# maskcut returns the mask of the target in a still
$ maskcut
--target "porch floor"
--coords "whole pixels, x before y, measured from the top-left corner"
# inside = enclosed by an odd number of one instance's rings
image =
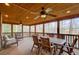
[[[5,49],[0,51],[0,55],[36,55],[36,53],[37,49],[34,49],[32,53],[31,50],[33,44],[33,41],[31,37],[25,37],[27,38],[23,38],[23,40],[19,41],[19,46],[17,47],[16,43],[15,45],[11,45],[11,46]],[[76,56],[77,55],[79,55],[79,49],[75,49]],[[65,53],[61,54],[64,55],[68,55]],[[45,53],[45,52],[44,51],[44,53]],[[48,56],[48,53],[47,54]]]

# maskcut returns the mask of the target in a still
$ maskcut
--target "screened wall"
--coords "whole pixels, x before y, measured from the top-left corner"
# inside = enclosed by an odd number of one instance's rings
[[[35,34],[35,26],[34,25],[29,27],[31,28],[30,31],[31,33],[30,34],[31,36]]]
[[[11,24],[2,24],[2,34],[5,35],[11,35]]]
[[[29,26],[23,26],[23,32],[29,32]]]
[[[79,18],[73,18],[71,19],[60,21],[60,33],[63,34],[79,34]]]
[[[60,34],[79,34],[79,18],[71,18],[73,19],[69,19],[60,21]],[[51,22],[49,23],[45,23],[44,26],[44,32],[47,33],[57,33],[57,22]],[[11,24],[2,24],[2,32],[4,33],[11,32]],[[13,32],[22,32],[22,25],[13,25]],[[40,25],[36,25],[36,32],[41,33],[43,33],[43,24],[38,24]],[[23,25],[23,32],[28,32],[29,33],[29,26],[27,26]],[[35,25],[31,26],[30,27],[31,27],[30,32],[33,32],[34,34],[35,30]]]
[[[11,24],[2,24],[2,33],[4,33],[11,32]]]
[[[38,24],[40,25],[36,25],[36,32],[41,32],[42,34],[43,30],[43,24]]]
[[[13,32],[22,32],[22,25],[13,25]]]
[[[31,32],[35,32],[35,26],[31,26],[31,31],[30,29]]]
[[[44,24],[45,26],[45,33],[57,33],[57,22],[52,22]]]
[[[23,29],[23,33],[24,37],[29,36],[29,26],[25,26],[24,24]]]

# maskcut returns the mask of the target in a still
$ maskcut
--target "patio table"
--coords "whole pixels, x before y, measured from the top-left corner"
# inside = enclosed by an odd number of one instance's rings
[[[66,43],[66,40],[64,39],[56,38],[50,37],[49,40],[50,38],[50,42],[56,46],[55,48],[58,46],[61,46],[59,54],[59,56],[62,52],[63,54],[63,49]],[[56,54],[56,51],[57,49],[54,49],[54,54]]]

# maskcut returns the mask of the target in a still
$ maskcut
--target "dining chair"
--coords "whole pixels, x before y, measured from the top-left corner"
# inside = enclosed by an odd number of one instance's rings
[[[63,51],[69,54],[70,55],[73,53],[75,56],[74,47],[78,39],[76,37],[73,41],[73,42],[70,46],[69,42],[67,47],[66,45],[67,51],[65,50]]]
[[[49,38],[41,37],[42,44],[41,45],[43,50],[47,52],[48,51],[51,55],[52,53],[53,48],[54,50],[54,45],[51,44]]]
[[[32,38],[33,36],[33,43],[34,41],[31,51],[32,53],[33,49],[33,48],[37,48],[38,50],[37,54],[39,54],[40,48],[40,42],[37,35],[33,35]]]

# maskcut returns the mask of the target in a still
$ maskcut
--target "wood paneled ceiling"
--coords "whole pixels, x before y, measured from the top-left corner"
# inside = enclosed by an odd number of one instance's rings
[[[57,18],[66,16],[75,14],[79,14],[79,4],[75,3],[77,4],[73,3],[10,3],[10,6],[6,6],[3,2],[2,5],[0,2],[0,12],[2,13],[3,19],[3,23],[13,23],[17,24],[21,23],[27,25],[35,24],[40,23],[46,22],[49,21],[57,20]],[[34,18],[39,14],[35,14],[35,13],[40,12],[41,8],[41,7],[45,7],[45,9],[50,8],[54,11],[51,12],[51,14],[55,14],[59,16],[57,17],[55,17],[47,16],[45,20],[44,21],[41,17],[36,20]],[[69,13],[65,13],[68,11],[72,11]],[[8,17],[5,17],[5,15],[8,15]]]

